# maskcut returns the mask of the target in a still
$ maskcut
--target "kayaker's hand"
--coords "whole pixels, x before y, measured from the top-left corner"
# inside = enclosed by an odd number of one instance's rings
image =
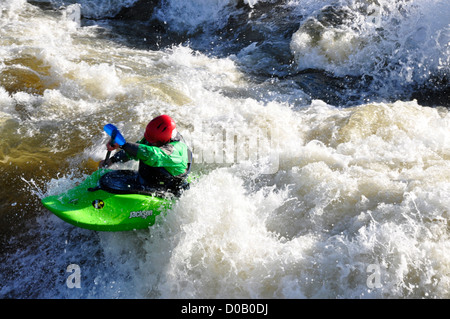
[[[119,148],[120,146],[118,145],[120,144],[114,143],[113,147],[110,143],[112,142],[110,140],[106,145],[108,151],[113,151]]]
[[[109,159],[106,161],[103,160],[99,162],[99,168],[103,168],[111,166],[113,164],[111,160],[112,159]]]

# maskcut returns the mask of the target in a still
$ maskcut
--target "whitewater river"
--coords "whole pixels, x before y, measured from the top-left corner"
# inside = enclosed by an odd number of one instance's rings
[[[0,298],[450,298],[450,135],[449,92],[450,51],[449,2],[434,0],[285,0],[163,0],[157,1],[115,0],[54,0],[46,1],[0,0]],[[193,182],[168,213],[149,229],[119,233],[97,232],[70,226],[41,206],[40,199],[70,189],[97,169],[97,163],[106,156],[104,124],[115,123],[128,140],[139,140],[148,121],[159,114],[170,114],[194,152]],[[70,286],[68,279],[74,266],[81,271],[80,288]],[[134,162],[124,168],[136,168]]]

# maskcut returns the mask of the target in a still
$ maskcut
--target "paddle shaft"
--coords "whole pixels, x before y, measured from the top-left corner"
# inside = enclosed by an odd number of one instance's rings
[[[111,138],[110,145],[113,146],[115,138],[117,134],[117,131],[116,130],[111,133]],[[105,158],[104,163],[106,163],[110,156],[111,152],[112,151],[108,151]]]

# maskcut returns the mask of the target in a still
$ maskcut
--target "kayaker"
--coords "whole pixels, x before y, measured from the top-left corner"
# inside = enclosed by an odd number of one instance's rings
[[[135,143],[127,142],[120,147],[117,143],[111,144],[111,140],[106,144],[108,151],[113,151],[119,148],[122,149],[106,161],[100,161],[100,167],[107,167],[115,163],[122,163],[133,159],[139,161],[139,167],[138,171],[139,181],[142,185],[175,190],[185,189],[188,185],[186,179],[189,173],[192,160],[192,153],[180,133],[177,132],[175,122],[169,115],[160,115],[150,121],[146,127],[143,138]]]

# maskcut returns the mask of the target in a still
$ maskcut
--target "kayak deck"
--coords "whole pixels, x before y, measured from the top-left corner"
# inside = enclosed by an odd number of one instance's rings
[[[102,176],[111,171],[107,169],[102,169],[95,172],[77,186],[60,195],[49,196],[41,200],[43,205],[54,214],[63,220],[78,227],[102,231],[123,231],[147,228],[155,223],[155,217],[172,206],[173,199],[145,194],[115,194],[98,188],[99,181]]]

